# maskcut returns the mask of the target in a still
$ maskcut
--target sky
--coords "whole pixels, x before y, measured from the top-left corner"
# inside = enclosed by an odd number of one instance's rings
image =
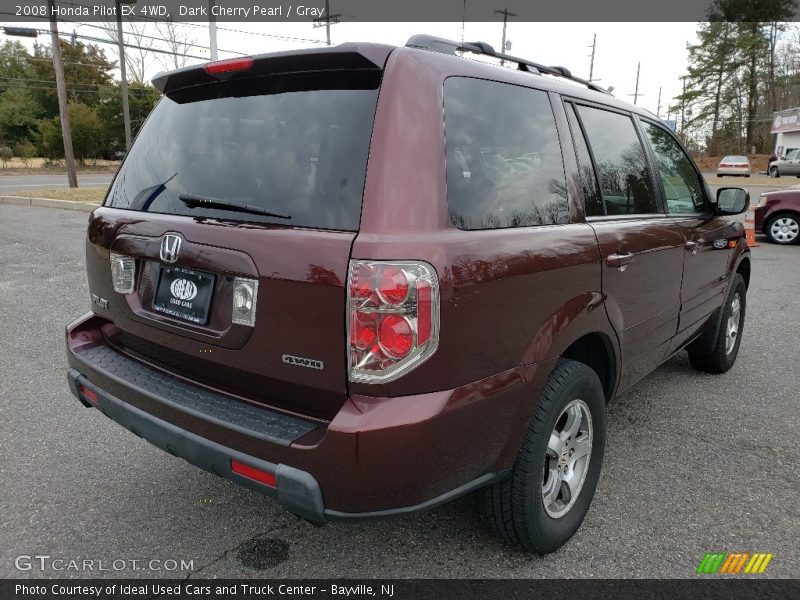
[[[695,43],[697,23],[534,23],[509,20],[507,28],[507,38],[512,43],[508,53],[544,64],[566,66],[577,76],[588,78],[593,34],[597,36],[593,79],[603,87],[614,86],[614,96],[632,102],[636,84],[637,65],[641,63],[638,105],[654,113],[658,111],[659,87],[662,91],[660,116],[664,118],[671,100],[682,91],[680,78],[686,71],[687,43]],[[349,41],[374,42],[402,45],[415,33],[424,33],[459,40],[474,41],[486,41],[499,50],[502,38],[502,21],[487,23],[468,22],[462,26],[462,22],[442,23],[370,23],[342,22],[331,26],[332,44]],[[325,44],[325,28],[314,28],[312,23],[245,23],[219,22],[217,37],[220,58],[302,48]],[[179,24],[197,45],[207,46],[209,42],[206,24]],[[93,26],[60,23],[60,32],[71,35],[73,29],[79,34],[103,37],[103,33]],[[165,67],[154,59],[146,74],[150,78]],[[208,49],[194,48],[191,53],[208,57]],[[108,57],[116,57],[114,47],[109,45],[105,47]],[[14,24],[44,28],[46,23]],[[31,46],[33,42],[23,38],[12,38]],[[280,39],[271,36],[283,36],[299,40]],[[6,37],[0,33],[0,42]]]

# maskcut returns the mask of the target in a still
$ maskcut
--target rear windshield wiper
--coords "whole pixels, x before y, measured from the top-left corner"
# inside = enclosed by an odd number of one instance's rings
[[[183,193],[178,196],[180,200],[190,208],[202,207],[223,210],[268,216],[283,219],[291,219],[291,216],[275,212],[269,210],[258,206],[216,198]]]

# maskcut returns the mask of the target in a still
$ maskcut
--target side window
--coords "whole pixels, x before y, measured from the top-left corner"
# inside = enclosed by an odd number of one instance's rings
[[[513,85],[460,77],[451,77],[446,80],[444,87],[444,101],[447,193],[450,218],[456,227],[469,230],[559,224],[568,222],[568,208],[565,173],[553,112],[546,92]]]
[[[658,212],[651,177],[649,173],[644,149],[637,134],[631,117],[617,113],[584,106],[579,106],[578,111],[585,129],[595,160],[607,215],[650,214]]]
[[[654,153],[662,184],[668,212],[672,214],[691,213],[702,213],[706,211],[704,190],[702,183],[690,160],[679,145],[667,131],[653,124],[644,122],[643,126],[649,140]]]
[[[598,190],[589,150],[580,125],[574,105],[566,102],[565,108],[570,127],[578,164],[579,176],[583,191],[585,211],[585,216],[601,216],[605,214],[601,198]]]

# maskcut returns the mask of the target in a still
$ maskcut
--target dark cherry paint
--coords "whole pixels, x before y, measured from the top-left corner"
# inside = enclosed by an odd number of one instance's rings
[[[337,232],[191,218],[100,208],[91,217],[87,245],[87,270],[91,292],[110,300],[108,310],[96,309],[67,327],[68,362],[117,397],[161,419],[235,450],[307,471],[319,481],[327,508],[348,512],[385,510],[422,503],[482,476],[511,468],[543,387],[558,357],[585,334],[601,336],[610,351],[613,375],[606,396],[635,383],[687,342],[721,303],[731,275],[748,256],[741,229],[711,215],[680,219],[663,216],[585,220],[576,160],[560,96],[583,98],[640,114],[639,110],[608,96],[554,80],[432,52],[403,48],[354,46],[349,49],[387,57],[374,123],[359,232]],[[565,225],[463,232],[452,225],[447,213],[442,89],[449,76],[475,77],[547,90],[555,113],[567,176],[570,223]],[[440,343],[435,354],[411,373],[385,385],[347,383],[345,321],[347,267],[349,259],[425,261],[434,266],[440,278],[441,308]],[[147,398],[82,366],[75,353],[95,344],[107,344],[153,366],[247,402],[263,404],[320,421],[322,427],[288,447],[278,447],[216,425]],[[179,232],[188,244],[183,266],[260,279],[257,324],[252,332],[230,323],[229,289],[223,288],[205,328],[186,324],[148,309],[154,283],[123,299],[112,291],[108,249],[120,249],[147,262],[152,277],[158,260],[158,240],[167,232]],[[303,369],[280,362],[283,353],[324,361],[324,370]],[[612,254],[630,251],[634,259],[623,272],[608,262]],[[713,239],[733,240],[733,248],[715,249]],[[700,243],[696,255],[688,250],[687,240]]]

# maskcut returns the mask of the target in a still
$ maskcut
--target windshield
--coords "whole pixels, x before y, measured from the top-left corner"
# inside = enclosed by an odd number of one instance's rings
[[[379,74],[361,72],[355,74],[274,76],[202,86],[164,96],[145,124],[114,182],[106,200],[105,206],[156,213],[282,224],[293,226],[358,231],[368,151],[377,97]],[[275,215],[289,215],[291,219],[228,209],[219,203],[213,207],[183,202],[181,196],[219,199],[228,205],[248,205]]]

